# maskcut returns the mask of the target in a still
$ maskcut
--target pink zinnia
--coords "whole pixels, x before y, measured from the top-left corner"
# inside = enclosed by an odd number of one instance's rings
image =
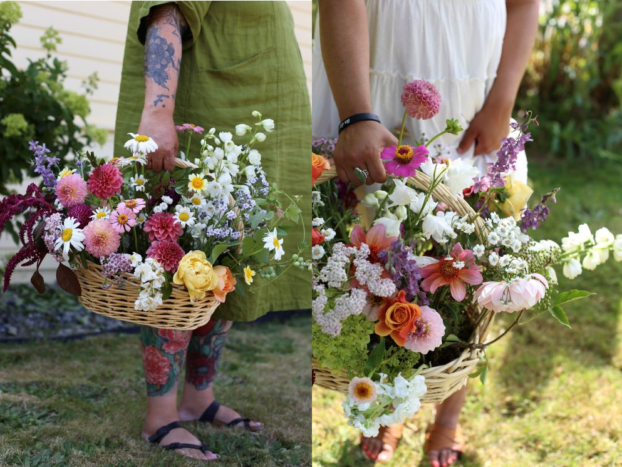
[[[424,80],[416,80],[406,84],[403,88],[403,92],[401,98],[402,103],[411,117],[421,120],[425,120],[433,118],[439,112],[441,104],[441,97],[434,85]]]
[[[415,175],[416,171],[427,159],[428,149],[422,145],[416,148],[408,145],[402,145],[398,147],[393,146],[384,149],[381,154],[381,159],[386,160],[385,164],[385,168],[387,172],[393,175],[401,177],[410,177]]]
[[[76,205],[83,203],[88,193],[87,188],[87,184],[79,174],[72,174],[63,177],[59,180],[56,186],[56,194],[58,199],[65,208],[70,208]]]
[[[426,292],[435,293],[438,288],[449,284],[452,297],[457,301],[462,301],[466,295],[466,288],[465,284],[476,285],[480,284],[483,278],[478,266],[475,263],[473,252],[470,250],[464,250],[459,242],[452,248],[449,258],[443,258],[439,261],[421,268],[421,275],[424,279],[420,285]],[[462,262],[464,267],[458,268],[454,267],[456,262]]]
[[[176,223],[176,219],[174,215],[170,213],[154,213],[147,221],[144,227],[144,231],[148,233],[150,242],[168,240],[176,242],[182,233],[182,227],[180,223]]]
[[[84,229],[85,240],[84,241],[86,251],[97,258],[104,257],[116,252],[120,245],[120,234],[115,230],[107,219],[99,219],[90,222]]]
[[[507,312],[511,313],[532,308],[546,295],[546,291],[548,287],[548,283],[542,275],[535,273],[526,277],[508,282],[486,282],[475,292],[475,297],[480,305],[487,309],[497,312]]]
[[[146,204],[145,200],[144,200],[140,198],[135,198],[137,199],[130,199],[126,200],[123,202],[119,203],[118,207],[122,207],[130,209],[135,213],[137,214],[144,208]]]
[[[118,168],[114,165],[110,163],[106,163],[95,168],[90,175],[88,182],[88,188],[95,196],[104,200],[112,196],[121,192],[121,188],[123,184],[123,178]]]
[[[422,354],[426,354],[430,351],[434,350],[442,344],[442,338],[445,333],[445,326],[442,318],[438,312],[427,306],[420,306],[421,312],[421,316],[416,319],[412,330],[406,339],[404,347],[414,352],[418,352]]]
[[[176,129],[179,131],[191,131],[200,134],[205,130],[201,127],[190,123],[185,123],[182,125],[176,125]]]
[[[127,232],[136,224],[136,214],[130,209],[122,206],[118,206],[116,210],[111,214],[110,221],[112,225],[115,230],[120,233]]]
[[[167,272],[176,272],[181,260],[185,254],[184,250],[175,242],[171,241],[156,241],[151,245],[147,251],[147,256],[158,261]]]

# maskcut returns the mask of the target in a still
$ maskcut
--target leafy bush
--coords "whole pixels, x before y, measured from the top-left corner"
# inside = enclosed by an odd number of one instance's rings
[[[619,108],[622,97],[622,44],[619,40],[622,34],[622,0],[595,1],[553,0],[546,3],[545,13],[541,17],[538,37],[527,72],[522,84],[517,105],[521,109],[534,109],[543,125],[533,131],[535,140],[540,150],[567,157],[585,156],[622,159],[622,113]]]
[[[63,83],[66,78],[67,64],[53,55],[62,38],[50,27],[41,38],[42,47],[47,50],[46,57],[34,61],[30,60],[28,66],[22,70],[17,68],[11,60],[11,51],[16,48],[16,43],[9,33],[12,26],[23,16],[18,3],[9,1],[0,3],[0,157],[2,161],[0,165],[0,194],[7,194],[6,184],[10,182],[22,182],[23,172],[29,170],[32,154],[29,150],[29,141],[34,140],[46,145],[53,155],[62,158],[71,153],[76,153],[94,141],[103,146],[106,139],[106,131],[87,124],[86,119],[90,112],[87,96],[97,87],[97,76],[93,75],[84,83],[85,93],[81,94],[64,88]]]

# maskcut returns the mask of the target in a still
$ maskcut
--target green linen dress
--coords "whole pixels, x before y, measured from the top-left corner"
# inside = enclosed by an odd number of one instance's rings
[[[276,129],[258,146],[268,178],[289,194],[303,196],[300,206],[303,210],[306,228],[310,226],[311,157],[309,153],[311,129],[310,104],[300,50],[295,36],[292,14],[285,2],[229,1],[183,2],[176,2],[188,23],[191,34],[184,38],[182,58],[174,117],[176,124],[193,123],[208,129],[214,127],[219,131],[233,131],[236,123],[255,123],[251,114],[254,109],[276,122]],[[138,129],[144,103],[143,46],[146,32],[144,21],[153,6],[172,2],[160,1],[132,2],[125,50],[115,132],[115,156],[126,154],[122,144],[128,139],[127,133]],[[311,308],[311,278],[309,272],[290,267],[286,275],[268,286],[241,297],[234,293],[228,295],[226,302],[218,308],[214,317],[236,321],[250,321],[270,312]],[[300,224],[285,237],[284,246],[287,256],[294,253],[294,246],[302,241],[303,232]],[[191,158],[198,154],[200,138],[193,138]]]

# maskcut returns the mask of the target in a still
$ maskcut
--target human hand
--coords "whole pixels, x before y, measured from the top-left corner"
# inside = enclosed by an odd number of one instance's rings
[[[386,147],[397,145],[398,139],[382,125],[373,121],[364,121],[352,125],[343,130],[339,137],[333,156],[339,177],[345,183],[349,182],[357,186],[362,184],[355,175],[354,169],[368,170],[369,174],[366,183],[370,185],[376,182],[383,183],[386,179],[386,171],[380,157],[381,150]]]
[[[465,153],[475,142],[474,156],[478,156],[497,151],[501,146],[501,141],[509,135],[510,131],[510,123],[512,106],[486,105],[475,116],[467,129],[457,150],[459,154]]]
[[[147,168],[157,172],[164,170],[171,172],[175,169],[175,162],[178,152],[178,138],[172,114],[167,112],[162,112],[157,110],[145,109],[142,114],[140,125],[138,130],[139,134],[149,136],[155,141],[158,146],[156,151],[148,155]]]

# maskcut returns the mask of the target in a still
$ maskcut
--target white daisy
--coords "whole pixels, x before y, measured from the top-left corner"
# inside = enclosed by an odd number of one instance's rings
[[[137,191],[145,191],[146,179],[141,175],[136,175],[135,177],[131,177],[130,179],[130,183],[133,188]]]
[[[316,245],[312,247],[312,259],[317,260],[321,259],[325,254],[325,249],[320,245]]]
[[[189,198],[184,197],[183,199],[184,203],[192,205],[192,207],[199,208],[203,208],[206,206],[206,202],[204,197],[197,193],[195,193]]]
[[[264,248],[270,251],[274,251],[275,253],[274,259],[279,261],[284,253],[283,244],[283,239],[278,238],[277,230],[278,229],[274,228],[273,232],[268,232],[263,238],[264,244]]]
[[[119,162],[122,167],[124,167],[130,165],[134,163],[137,163],[141,165],[146,165],[147,161],[147,159],[145,155],[139,153],[135,153],[133,156],[125,158],[121,158]]]
[[[158,146],[153,139],[147,136],[138,134],[128,133],[132,138],[125,143],[124,147],[130,150],[135,155],[145,155],[153,152],[157,150]]]
[[[77,251],[82,251],[84,247],[83,241],[85,237],[83,230],[79,228],[79,223],[74,217],[70,217],[64,220],[61,236],[55,241],[55,250],[59,250],[62,246],[63,250],[63,257],[66,262],[69,258],[69,252],[71,246]]]
[[[106,207],[102,207],[104,208],[100,208],[96,209],[91,217],[92,220],[101,219],[109,219],[111,213],[110,208]]]
[[[143,213],[138,213],[135,220],[136,221],[136,225],[141,225],[145,223],[147,219],[147,215]]]
[[[192,226],[195,222],[194,218],[194,214],[189,207],[185,207],[178,204],[175,209],[176,213],[175,215],[176,219],[176,223],[180,223],[184,228],[187,226]]]

